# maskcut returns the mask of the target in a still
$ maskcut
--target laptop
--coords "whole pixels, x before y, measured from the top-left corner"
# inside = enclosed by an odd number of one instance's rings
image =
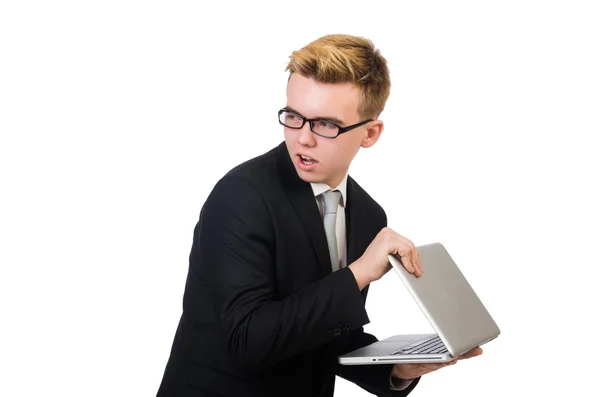
[[[349,365],[412,363],[441,363],[450,361],[476,347],[493,340],[500,334],[500,330],[443,245],[439,242],[417,247],[423,268],[424,274],[418,278],[405,270],[398,255],[389,255],[389,261],[422,310],[437,334],[424,334],[398,335],[372,344],[338,357],[339,364]]]

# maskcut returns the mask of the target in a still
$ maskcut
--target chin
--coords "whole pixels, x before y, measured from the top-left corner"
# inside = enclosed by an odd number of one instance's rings
[[[323,182],[322,178],[320,178],[314,175],[305,175],[304,173],[300,172],[299,171],[298,175],[302,180],[308,183],[323,183]]]
[[[308,183],[324,183],[324,178],[318,175],[313,174],[311,173],[305,172],[296,168],[297,176],[298,174],[299,178]]]

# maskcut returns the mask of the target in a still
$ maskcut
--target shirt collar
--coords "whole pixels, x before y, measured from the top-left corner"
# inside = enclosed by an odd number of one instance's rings
[[[328,185],[324,183],[311,183],[311,186],[315,197],[316,197],[328,190],[337,190],[341,192],[341,203],[342,207],[345,207],[346,200],[347,182],[348,174],[346,174],[338,186],[332,189]]]

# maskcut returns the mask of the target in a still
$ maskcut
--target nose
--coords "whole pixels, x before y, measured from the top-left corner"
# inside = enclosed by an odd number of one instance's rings
[[[298,134],[297,141],[300,145],[311,147],[314,147],[316,144],[315,136],[310,129],[310,125],[307,121],[302,128],[303,129],[298,130]]]

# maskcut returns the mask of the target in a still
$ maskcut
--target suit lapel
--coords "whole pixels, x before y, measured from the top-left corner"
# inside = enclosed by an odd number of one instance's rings
[[[365,230],[365,226],[369,224],[368,214],[366,208],[362,195],[352,178],[348,176],[347,185],[347,201],[345,210],[346,218],[347,264],[350,265],[360,257],[371,242],[369,237]]]
[[[325,276],[331,273],[331,266],[323,222],[310,184],[304,181],[299,177],[289,156],[285,143],[280,144],[276,152],[280,175],[281,180],[287,195],[303,224],[310,239],[318,261],[318,265],[323,276]]]

